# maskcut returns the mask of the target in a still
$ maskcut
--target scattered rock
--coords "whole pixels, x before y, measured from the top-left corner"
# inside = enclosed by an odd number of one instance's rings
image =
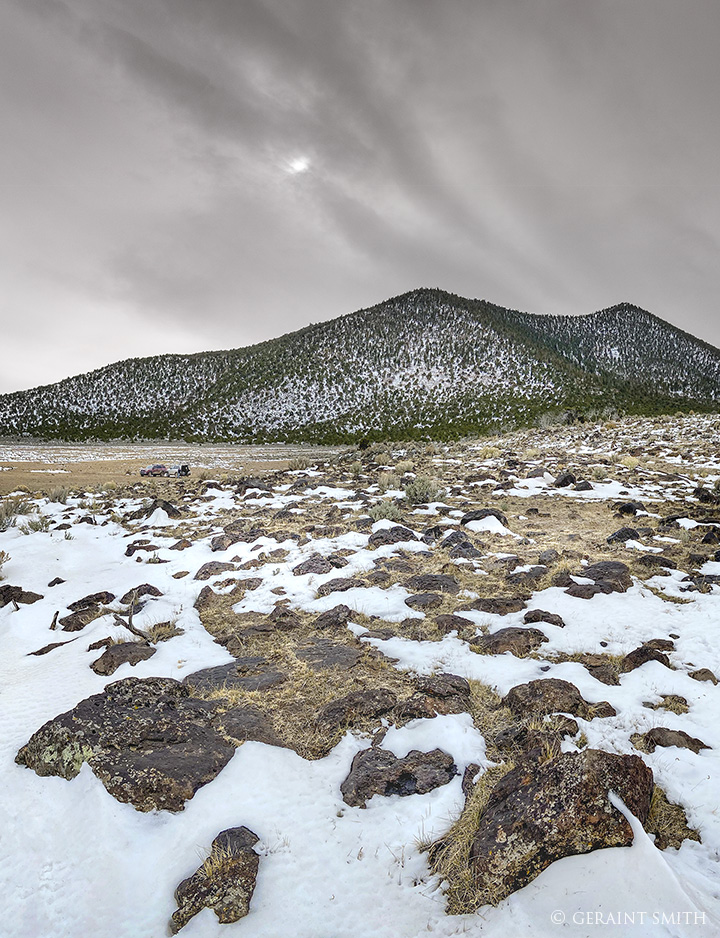
[[[59,577],[55,577],[48,583],[48,587],[51,588],[66,582],[63,578]]]
[[[333,729],[344,726],[351,726],[361,718],[375,718],[390,711],[397,704],[397,698],[394,692],[385,688],[377,688],[352,692],[323,706],[316,715],[316,723]]]
[[[516,597],[496,597],[494,598],[479,598],[457,609],[456,612],[473,611],[480,611],[485,613],[503,616],[520,611],[525,608],[526,604],[524,600]]]
[[[268,716],[257,707],[250,705],[245,705],[232,708],[224,712],[213,722],[213,726],[226,736],[239,742],[248,741],[257,741],[265,744],[284,748],[286,744],[277,734]]]
[[[467,680],[461,676],[445,672],[439,672],[430,676],[418,677],[417,682],[417,688],[420,693],[433,697],[446,699],[451,698],[462,698],[466,701],[470,697],[471,689]]]
[[[718,684],[718,680],[714,673],[709,668],[701,668],[690,673],[689,676],[693,679],[699,681],[707,681],[716,685]]]
[[[327,629],[337,630],[344,628],[352,615],[352,610],[344,604],[340,604],[320,614],[313,623],[314,628],[322,630]]]
[[[62,630],[68,632],[74,632],[82,630],[88,624],[103,614],[102,610],[100,606],[90,606],[59,619]]]
[[[134,600],[136,601],[145,596],[160,597],[164,595],[160,590],[152,584],[144,583],[128,591],[120,599],[121,604],[126,605],[130,603]]]
[[[618,561],[602,561],[583,568],[579,575],[591,579],[599,586],[609,585],[612,591],[622,593],[632,586],[632,579],[629,569],[626,564]]]
[[[186,538],[182,538],[169,547],[168,549],[177,551],[184,550],[192,546],[192,542]]]
[[[31,591],[25,591],[22,587],[6,584],[0,587],[0,609],[12,602],[19,604],[32,604],[44,598],[42,595]]]
[[[351,578],[336,578],[320,585],[317,589],[317,596],[323,597],[334,592],[343,592],[355,588],[361,588],[365,586],[362,580]]]
[[[518,657],[524,657],[534,651],[543,643],[548,642],[548,638],[540,630],[528,628],[507,627],[490,634],[477,636],[469,641],[473,650],[482,654],[502,654],[509,652]]]
[[[409,596],[404,600],[405,604],[411,608],[420,610],[424,610],[436,608],[442,605],[444,600],[441,595],[434,593],[422,593]]]
[[[414,532],[403,526],[397,525],[392,527],[379,529],[371,534],[368,543],[369,547],[377,548],[376,547],[411,541],[417,541],[418,539]]]
[[[568,487],[576,484],[577,480],[574,474],[568,470],[560,473],[556,478],[553,484],[556,488]]]
[[[259,856],[252,848],[260,839],[246,827],[223,830],[213,841],[210,856],[193,875],[179,884],[175,892],[175,898],[178,908],[172,915],[170,930],[174,935],[204,908],[212,909],[221,924],[233,923],[247,915],[254,890],[259,864]]]
[[[550,566],[558,561],[560,558],[558,551],[551,549],[546,549],[541,552],[538,557],[538,565]]]
[[[503,526],[508,527],[508,520],[506,515],[497,509],[489,508],[484,508],[467,512],[460,520],[460,525],[466,525],[471,522],[483,520],[489,517],[496,518]]]
[[[156,653],[156,648],[140,642],[129,642],[109,646],[99,658],[90,665],[91,669],[98,675],[107,676],[114,674],[119,667],[126,663],[134,666],[141,661],[149,659]]]
[[[235,569],[234,564],[226,562],[214,561],[209,561],[202,565],[194,577],[195,580],[206,580],[215,575]]]
[[[532,587],[544,576],[548,573],[548,567],[544,565],[533,565],[528,570],[514,571],[506,575],[507,582],[516,585],[526,585]]]
[[[579,492],[588,491],[593,491],[593,486],[589,481],[585,480],[581,480],[574,485],[574,490]]]
[[[632,671],[649,661],[657,661],[666,667],[670,668],[670,662],[668,658],[665,654],[649,645],[645,644],[631,652],[623,658],[621,665],[621,672],[626,673]]]
[[[478,905],[498,902],[529,883],[555,860],[608,847],[629,846],[633,841],[632,829],[626,818],[609,800],[609,791],[616,792],[631,812],[643,822],[648,818],[653,787],[653,773],[638,756],[623,756],[591,749],[576,753],[562,753],[544,763],[531,760],[522,762],[499,780],[491,792],[487,806],[480,817],[470,852],[470,868],[477,890]]]
[[[296,656],[307,663],[313,670],[325,670],[331,668],[337,668],[341,670],[349,670],[361,659],[362,652],[347,645],[339,644],[326,639],[312,639],[295,649]]]
[[[460,587],[455,577],[441,574],[420,574],[410,578],[404,585],[409,590],[420,592],[435,592],[455,594],[459,591]]]
[[[402,759],[397,758],[393,753],[379,748],[370,748],[357,753],[353,760],[349,774],[340,786],[344,802],[351,806],[364,806],[366,801],[376,794],[386,796],[393,795],[408,796],[416,793],[424,794],[442,785],[449,783],[458,772],[451,756],[438,748],[426,753],[414,750]]]
[[[180,510],[165,500],[161,499],[154,499],[149,507],[143,507],[125,516],[125,520],[141,520],[149,517],[158,509],[162,510],[171,518],[175,519],[180,518],[182,514]]]
[[[240,540],[239,536],[233,534],[223,533],[212,538],[210,545],[211,551],[216,552],[227,550],[231,546]]]
[[[315,553],[292,569],[293,576],[311,574],[321,575],[331,572],[334,568],[330,562],[319,554]]]
[[[643,734],[633,734],[630,739],[634,746],[642,751],[651,753],[655,751],[656,747],[670,747],[687,748],[698,754],[701,750],[711,748],[699,739],[690,736],[683,731],[660,727],[655,727]]]
[[[474,623],[468,619],[454,614],[450,615],[447,614],[438,616],[433,620],[440,630],[446,634],[452,631],[460,631],[465,628],[474,627]]]
[[[585,701],[576,687],[567,681],[553,678],[535,680],[513,687],[501,702],[518,716],[541,715],[556,713],[567,713],[585,719],[597,717],[615,716],[616,712],[608,702],[604,701],[594,704]]]
[[[204,693],[220,689],[240,689],[248,691],[263,691],[287,681],[287,674],[273,668],[264,657],[241,657],[227,664],[199,670],[188,675],[183,680],[183,684]]]
[[[565,627],[565,623],[561,616],[542,610],[537,609],[527,611],[524,616],[523,620],[525,624],[531,624],[539,622],[547,623],[561,628]]]
[[[140,678],[130,677],[107,685],[104,692],[81,701],[76,707],[45,723],[18,753],[16,762],[34,770],[40,776],[56,775],[70,780],[77,775],[83,762],[87,762],[105,787],[118,801],[131,803],[139,811],[160,810],[180,811],[198,789],[214,779],[234,754],[234,748],[210,725],[217,709],[211,702],[190,698],[187,687],[169,678]]]
[[[640,537],[638,530],[630,527],[622,527],[616,531],[607,538],[607,543],[624,543],[629,540],[638,540]]]

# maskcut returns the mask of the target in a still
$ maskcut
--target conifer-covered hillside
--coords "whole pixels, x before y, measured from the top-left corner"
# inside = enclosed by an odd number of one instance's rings
[[[349,442],[365,438],[451,437],[533,423],[545,415],[601,413],[609,409],[632,413],[716,409],[720,398],[720,351],[635,306],[624,304],[586,316],[552,316],[523,313],[425,288],[408,293],[374,306],[244,349],[128,360],[52,385],[0,397],[0,435],[66,439],[185,439],[200,440]]]

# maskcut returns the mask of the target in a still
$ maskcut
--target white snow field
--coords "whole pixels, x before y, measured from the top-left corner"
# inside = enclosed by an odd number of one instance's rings
[[[534,656],[478,655],[456,631],[436,641],[364,636],[367,626],[350,618],[345,639],[376,647],[400,669],[419,675],[448,672],[488,684],[503,696],[513,685],[548,676],[571,681],[589,702],[610,701],[617,716],[577,722],[590,747],[636,755],[630,736],[660,726],[683,730],[710,747],[698,752],[672,746],[641,754],[671,801],[682,805],[700,839],[660,851],[631,814],[634,844],[560,859],[496,907],[485,906],[471,914],[447,915],[442,882],[430,870],[423,845],[445,833],[462,810],[461,774],[470,762],[488,768],[485,740],[467,712],[389,726],[381,746],[399,756],[438,747],[451,754],[460,774],[424,795],[373,797],[364,809],[345,805],[339,788],[356,753],[370,745],[369,737],[349,730],[326,757],[311,762],[290,750],[252,741],[239,745],[227,766],[177,813],[140,811],[113,798],[85,763],[74,780],[40,776],[14,761],[19,748],[47,721],[122,678],[161,676],[181,680],[196,670],[230,662],[233,656],[204,629],[194,603],[203,587],[255,577],[263,582],[233,607],[236,613],[270,613],[280,594],[292,609],[317,614],[342,603],[361,616],[377,616],[385,625],[432,616],[404,604],[411,591],[400,583],[361,586],[319,597],[317,588],[336,577],[362,577],[386,559],[440,551],[436,545],[410,540],[371,549],[369,535],[393,524],[383,520],[362,531],[349,524],[381,500],[371,472],[353,475],[339,464],[273,477],[267,490],[237,490],[231,483],[177,499],[195,533],[187,550],[171,551],[178,524],[161,509],[138,521],[121,518],[144,505],[140,498],[84,492],[61,504],[25,495],[33,511],[0,532],[0,550],[7,554],[0,581],[43,595],[34,604],[7,602],[0,610],[0,936],[8,938],[157,938],[167,934],[175,887],[199,866],[220,830],[245,825],[259,836],[260,866],[248,916],[224,925],[206,908],[183,928],[185,938],[400,938],[466,936],[493,938],[623,935],[677,938],[720,935],[720,686],[689,677],[699,667],[720,675],[720,587],[710,581],[699,591],[688,591],[687,569],[676,569],[634,580],[629,590],[578,599],[557,585],[535,590],[523,611],[504,615],[471,611],[462,613],[486,633],[521,624],[528,609],[553,610],[566,624],[534,623],[549,639]],[[639,498],[646,508],[615,525],[641,525],[669,513],[663,503],[684,504],[689,523],[697,512],[697,467],[710,465],[705,484],[712,484],[720,467],[710,454],[695,461],[693,445],[703,423],[678,422],[659,457],[671,460],[685,434],[684,464],[673,479],[658,470],[622,467],[623,440],[635,433],[652,442],[655,423],[629,422],[593,441],[589,430],[533,441],[538,454],[524,463],[551,466],[560,457],[590,466],[596,453],[609,454],[608,477],[586,492],[553,488],[554,468],[541,478],[514,478],[496,491],[457,480],[481,472],[497,477],[505,457],[451,446],[433,460],[439,477],[448,486],[444,501],[403,517],[417,535],[438,521],[451,533],[465,509],[491,503],[508,513],[508,525],[493,520],[466,524],[484,556],[455,563],[476,575],[479,591],[489,565],[517,550],[519,572],[533,564],[539,548],[510,508],[592,500],[612,524],[612,502]],[[87,651],[90,644],[105,637],[129,638],[112,617],[120,602],[75,634],[49,630],[54,614],[84,595],[107,589],[119,596],[144,581],[161,590],[134,618],[139,629],[170,619],[184,632],[157,644],[155,656],[103,678],[88,667],[103,651]],[[262,536],[213,552],[209,543],[228,520],[286,511],[313,512],[332,510],[341,532],[310,533],[305,544]],[[621,675],[617,686],[599,683],[579,660],[555,660],[586,652],[622,657],[648,640],[676,634],[669,669],[656,660]],[[645,552],[678,550],[695,529],[678,524],[672,530],[638,538]],[[293,575],[292,568],[315,553],[325,557],[344,550],[347,566],[329,573]],[[687,714],[647,708],[669,693],[686,698]],[[193,575],[210,560],[232,562],[234,568],[203,581]],[[158,548],[126,557],[127,544],[141,537]],[[639,554],[633,542],[615,556],[629,564]],[[700,574],[718,576],[720,565],[710,558]],[[32,518],[47,518],[48,531],[27,528]],[[66,643],[39,657],[29,654],[52,642]],[[566,737],[562,749],[575,752],[579,740]],[[261,562],[249,573],[239,568],[258,556]]]

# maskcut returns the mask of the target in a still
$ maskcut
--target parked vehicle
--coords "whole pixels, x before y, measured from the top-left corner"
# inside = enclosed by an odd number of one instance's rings
[[[153,465],[140,469],[140,476],[167,477],[171,474],[169,468],[163,464],[153,464]]]
[[[182,464],[180,465],[174,465],[170,467],[170,475],[177,477],[186,477],[190,475],[190,470],[188,464]]]

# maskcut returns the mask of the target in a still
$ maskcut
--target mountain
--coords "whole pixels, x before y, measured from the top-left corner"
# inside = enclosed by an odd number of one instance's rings
[[[380,304],[243,349],[131,359],[47,386],[0,396],[0,435],[59,439],[153,439],[342,442],[370,438],[451,437],[531,423],[548,414],[598,415],[604,412],[651,413],[717,409],[720,398],[720,351],[636,306],[625,303],[585,316],[538,315],[509,310],[484,301],[465,299],[440,290],[422,288]]]

